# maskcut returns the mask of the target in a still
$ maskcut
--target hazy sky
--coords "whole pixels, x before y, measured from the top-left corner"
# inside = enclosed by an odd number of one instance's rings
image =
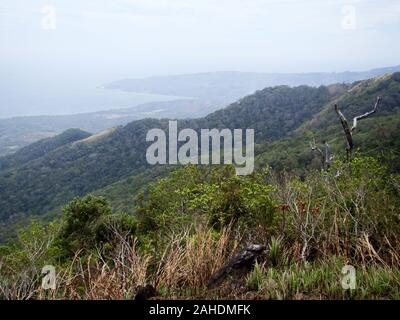
[[[400,64],[400,0],[363,1],[263,0],[84,0],[77,1],[65,0],[0,0],[0,67],[42,70],[40,72],[98,72],[106,77],[130,77],[223,70],[275,72],[337,71],[366,69]]]
[[[116,0],[0,0],[0,94],[7,92],[12,98],[24,88],[37,92],[36,87],[60,88],[64,84],[68,86],[90,83],[91,87],[122,78],[227,70],[269,72],[353,71],[400,64],[400,0],[350,0],[346,1],[324,0]],[[25,96],[23,104],[31,98]]]

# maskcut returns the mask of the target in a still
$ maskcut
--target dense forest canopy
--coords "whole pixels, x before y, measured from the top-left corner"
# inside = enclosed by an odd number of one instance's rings
[[[179,128],[192,128],[198,130],[202,128],[251,128],[255,130],[256,151],[260,164],[271,164],[273,168],[280,170],[284,169],[297,171],[301,174],[307,168],[317,167],[317,161],[307,146],[313,137],[318,141],[329,140],[334,151],[340,153],[343,147],[343,140],[332,104],[336,103],[342,106],[344,112],[353,114],[367,111],[377,95],[383,96],[383,100],[379,111],[368,130],[364,132],[362,125],[357,137],[359,146],[364,148],[363,151],[387,159],[399,159],[395,151],[389,154],[386,149],[397,142],[400,96],[400,73],[346,85],[321,86],[317,88],[302,86],[292,88],[285,86],[266,88],[204,118],[177,121]],[[124,184],[128,191],[135,191],[142,181],[134,177],[149,169],[145,157],[146,149],[145,136],[147,131],[153,128],[168,129],[168,120],[145,119],[136,121],[93,138],[75,142],[88,134],[78,131],[69,131],[57,137],[39,142],[22,150],[16,154],[0,160],[0,190],[0,203],[1,221],[16,215],[41,215],[59,207],[74,197],[106,188],[110,190],[110,186]],[[397,161],[390,161],[395,169]],[[377,135],[381,143],[377,147]]]
[[[168,119],[143,119],[93,135],[73,128],[58,136],[40,141],[0,160],[0,233],[0,298],[132,299],[145,284],[153,294],[160,297],[303,299],[325,298],[334,299],[399,298],[400,260],[398,234],[400,230],[399,210],[400,202],[400,73],[349,84],[340,84],[315,88],[306,86],[293,87],[281,86],[263,89],[203,118],[178,120],[179,128],[255,129],[256,170],[249,176],[237,176],[232,165],[149,166],[146,161],[146,132],[153,128],[168,129]],[[337,104],[348,118],[370,111],[376,97],[381,97],[373,115],[360,122],[354,135],[355,153],[350,159],[345,157],[346,138],[333,105]],[[358,266],[357,280],[358,290],[345,291],[337,280],[344,265],[350,264]],[[57,288],[46,292],[40,285],[40,272],[43,265],[56,266],[59,274]],[[222,270],[244,256],[252,257],[247,267],[222,279]],[[332,161],[326,167],[315,149],[317,145],[329,145]]]

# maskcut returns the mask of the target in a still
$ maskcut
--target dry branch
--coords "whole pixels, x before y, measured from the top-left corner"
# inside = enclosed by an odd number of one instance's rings
[[[353,118],[353,126],[350,128],[349,124],[346,118],[340,110],[337,104],[336,103],[334,107],[337,114],[341,122],[346,137],[347,147],[346,145],[347,159],[349,161],[351,161],[352,154],[354,147],[353,137],[353,133],[357,126],[358,121],[366,118],[375,113],[381,100],[382,99],[378,96],[376,100],[375,104],[372,110],[361,115]]]
[[[329,168],[331,165],[334,158],[334,155],[331,154],[330,148],[328,143],[324,141],[325,149],[324,151],[316,145],[315,140],[314,138],[313,143],[310,142],[310,146],[312,151],[314,151],[318,152],[321,157],[322,167],[325,169]]]

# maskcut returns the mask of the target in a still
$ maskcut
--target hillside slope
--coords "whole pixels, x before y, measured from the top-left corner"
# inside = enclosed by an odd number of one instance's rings
[[[38,142],[31,144],[19,150],[14,154],[4,157],[0,157],[0,171],[8,169],[12,167],[17,167],[31,161],[41,157],[54,150],[58,148],[66,145],[70,143],[90,137],[91,135],[90,133],[83,131],[79,129],[70,129],[56,136],[38,141]]]
[[[297,73],[266,73],[226,71],[205,73],[152,77],[140,79],[126,79],[115,81],[105,86],[109,89],[116,89],[134,92],[141,92],[162,94],[180,96],[188,96],[198,98],[206,98],[215,97],[224,98],[224,100],[236,100],[244,96],[252,93],[262,88],[283,85],[295,86],[306,85],[313,86],[328,85],[338,83],[350,83],[400,71],[400,66],[392,66],[394,67],[380,68],[365,71],[353,72],[339,72],[335,73],[323,72]]]
[[[165,118],[196,118],[203,117],[246,96],[266,87],[282,85],[296,86],[303,85],[317,86],[338,83],[349,83],[399,71],[400,66],[396,66],[357,72],[321,73],[296,73],[292,74],[239,72],[221,72],[153,77],[141,79],[128,79],[116,81],[106,85],[106,88],[111,89],[178,96],[180,100],[166,101],[156,101],[126,108],[107,110],[97,112],[67,115],[19,117],[8,119],[0,119],[0,156],[13,153],[20,148],[44,138],[53,136],[71,128],[76,128],[95,133],[113,127],[126,124],[133,121],[149,117],[160,119]]]
[[[145,119],[132,122],[96,139],[90,139],[72,144],[53,150],[34,160],[24,164],[17,169],[4,170],[0,172],[0,204],[1,220],[15,214],[42,214],[66,202],[75,196],[91,192],[143,171],[148,166],[145,156],[147,147],[145,137],[149,129],[160,128],[167,131],[168,120]],[[307,120],[326,103],[335,97],[327,87],[314,88],[305,86],[293,88],[285,86],[279,86],[262,90],[204,118],[190,120],[180,120],[177,125],[181,128],[192,128],[196,129],[205,128],[254,128],[256,132],[256,141],[261,142],[267,139],[272,140],[284,136]],[[287,122],[285,126],[281,125],[282,120]]]
[[[321,147],[324,141],[328,142],[337,159],[345,155],[346,140],[340,123],[334,110],[334,106],[336,102],[349,121],[352,121],[353,117],[371,110],[377,96],[381,96],[382,100],[376,113],[372,116],[359,122],[354,138],[356,152],[361,152],[366,155],[372,155],[379,158],[393,171],[400,171],[400,164],[400,72],[392,75],[380,77],[357,83],[342,95],[326,105],[308,121],[304,122],[300,127],[293,132],[290,138],[286,138],[270,143],[265,143],[258,147],[258,161],[260,165],[268,163],[278,170],[293,170],[302,175],[308,168],[321,168],[320,157],[310,150],[310,142],[315,140]]]
[[[134,193],[144,183],[148,180],[142,173],[149,167],[145,158],[146,148],[145,137],[148,130],[154,128],[160,128],[167,131],[168,120],[145,119],[132,122],[124,127],[119,127],[94,139],[87,139],[55,149],[38,158],[24,164],[17,169],[4,170],[0,172],[0,219],[5,220],[14,215],[40,215],[60,206],[74,197],[97,191],[102,194],[114,194],[115,203],[122,203],[115,189],[127,190]],[[285,86],[264,89],[206,117],[192,120],[180,120],[178,124],[179,128],[244,128],[254,128],[256,132],[257,151],[259,163],[269,162],[279,168],[296,168],[304,166],[305,162],[312,162],[314,157],[307,146],[311,136],[316,134],[317,140],[333,132],[335,139],[343,142],[342,133],[330,112],[333,102],[339,102],[345,109],[355,91],[360,102],[357,112],[367,111],[376,93],[384,97],[378,117],[392,115],[392,128],[397,125],[397,108],[400,104],[400,98],[398,94],[400,90],[399,73],[391,76],[353,85],[343,85],[315,88],[304,86],[292,88]],[[314,128],[314,132],[306,126],[315,125],[315,114],[321,119],[325,111],[328,123]],[[397,137],[397,131],[393,131],[383,139],[389,143]],[[124,192],[120,197],[128,197]],[[368,84],[374,82],[373,88]],[[332,121],[332,128],[328,124]],[[336,146],[340,150],[341,144]]]

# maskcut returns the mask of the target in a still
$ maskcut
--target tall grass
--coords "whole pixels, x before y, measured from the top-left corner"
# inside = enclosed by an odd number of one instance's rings
[[[218,270],[233,254],[236,250],[239,242],[238,239],[232,239],[232,232],[231,227],[223,229],[221,233],[217,234],[213,229],[202,227],[197,227],[193,235],[189,229],[179,234],[175,235],[170,243],[165,250],[157,270],[155,277],[155,283],[159,286],[165,288],[169,291],[173,292],[181,288],[201,289],[205,287],[212,274]]]
[[[347,299],[400,298],[400,215],[400,199],[399,176],[386,176],[377,164],[368,159],[363,162],[354,161],[351,167],[344,165],[329,172],[313,172],[303,179],[289,175],[271,176],[266,183],[274,186],[271,203],[276,204],[275,212],[268,207],[268,216],[274,218],[250,221],[254,215],[241,217],[240,222],[221,229],[212,228],[200,211],[195,211],[192,221],[189,215],[183,224],[170,229],[164,229],[162,241],[147,241],[153,232],[134,239],[110,225],[113,242],[100,245],[94,249],[77,251],[74,258],[62,263],[52,260],[54,233],[37,229],[21,238],[19,244],[8,248],[5,254],[0,255],[0,299],[133,299],[139,286],[150,284],[156,287],[162,297],[170,298],[207,297],[281,299]],[[257,261],[252,271],[246,275],[233,276],[217,290],[207,291],[206,285],[212,274],[220,268],[241,248],[251,243],[267,245],[268,254]],[[42,290],[40,269],[50,261],[57,266],[57,288],[53,290]],[[341,285],[342,267],[349,264],[357,269],[357,286],[355,290],[344,290]],[[240,198],[235,198],[241,208],[248,209],[246,205],[262,202],[264,189],[258,185],[249,203]],[[236,190],[242,187],[251,189],[251,184],[233,185]],[[165,208],[174,212],[174,205]],[[264,214],[260,205],[258,215]],[[210,201],[220,201],[210,196]]]

